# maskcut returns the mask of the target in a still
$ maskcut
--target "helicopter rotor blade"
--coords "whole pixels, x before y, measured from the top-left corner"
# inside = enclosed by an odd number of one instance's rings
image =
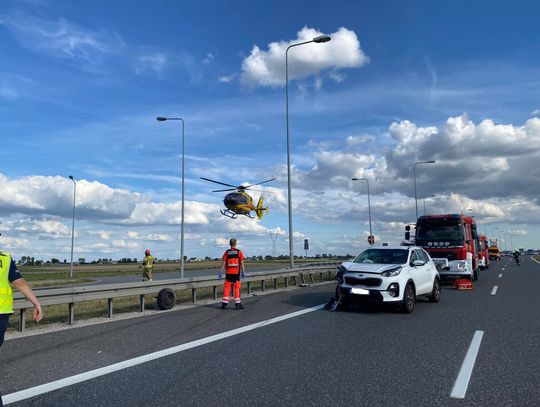
[[[245,189],[249,188],[253,186],[260,185],[265,183],[270,182],[275,180],[275,178],[273,178],[268,180],[267,180],[257,183],[249,185],[244,187]]]
[[[202,177],[199,177],[202,179],[206,181],[212,182],[218,184],[235,188],[235,189],[238,188],[234,185],[229,184],[217,181]]]
[[[231,191],[235,191],[238,189],[234,188],[230,188],[228,189],[214,190],[210,192],[222,192]]]

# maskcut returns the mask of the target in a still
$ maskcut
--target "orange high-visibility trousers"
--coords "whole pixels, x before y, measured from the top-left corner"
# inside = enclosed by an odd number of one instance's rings
[[[241,302],[240,293],[241,281],[239,280],[233,283],[226,280],[225,279],[224,286],[224,292],[222,302],[228,304],[230,298],[231,288],[234,288],[234,298],[235,304],[237,304]]]

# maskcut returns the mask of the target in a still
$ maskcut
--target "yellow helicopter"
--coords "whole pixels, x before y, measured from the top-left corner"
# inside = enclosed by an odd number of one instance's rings
[[[253,198],[245,191],[254,186],[263,184],[275,180],[275,178],[253,184],[245,184],[237,186],[201,177],[203,180],[222,185],[232,187],[232,188],[211,191],[214,192],[219,192],[234,191],[226,195],[224,199],[224,204],[227,209],[220,209],[221,214],[235,220],[238,215],[244,215],[250,218],[255,218],[249,213],[253,210],[256,214],[258,219],[262,219],[264,212],[268,213],[268,207],[263,207],[263,197],[261,196],[258,201],[257,206],[253,205]]]

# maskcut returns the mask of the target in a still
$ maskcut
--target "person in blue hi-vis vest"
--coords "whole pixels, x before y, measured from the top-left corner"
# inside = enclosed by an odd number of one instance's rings
[[[13,298],[12,285],[22,293],[34,306],[33,319],[38,323],[42,318],[42,314],[41,305],[29,285],[22,277],[9,253],[0,251],[0,347],[2,346],[9,321],[9,318],[13,312]],[[0,407],[3,407],[2,397],[0,392]]]

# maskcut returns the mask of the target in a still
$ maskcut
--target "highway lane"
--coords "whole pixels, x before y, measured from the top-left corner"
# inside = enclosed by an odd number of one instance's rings
[[[511,405],[528,406],[538,405],[540,400],[540,378],[538,372],[540,326],[536,315],[540,301],[535,289],[540,281],[540,265],[526,259],[519,268],[506,259],[482,273],[473,291],[467,292],[444,289],[441,304],[419,302],[413,315],[405,315],[389,310],[362,308],[349,312],[316,311],[100,377],[14,404],[23,406],[116,405],[133,406],[151,404],[172,405],[213,405],[232,402],[237,405],[383,405],[462,405],[464,400],[449,398],[474,332],[481,330],[484,334],[465,398],[466,405]],[[324,303],[333,291],[333,285],[321,285],[246,299],[247,310],[238,312],[231,310],[222,311],[215,305],[116,322],[8,341],[0,353],[0,363],[7,375],[2,379],[3,394],[9,393],[229,330]],[[499,287],[495,295],[491,295],[495,284]]]

